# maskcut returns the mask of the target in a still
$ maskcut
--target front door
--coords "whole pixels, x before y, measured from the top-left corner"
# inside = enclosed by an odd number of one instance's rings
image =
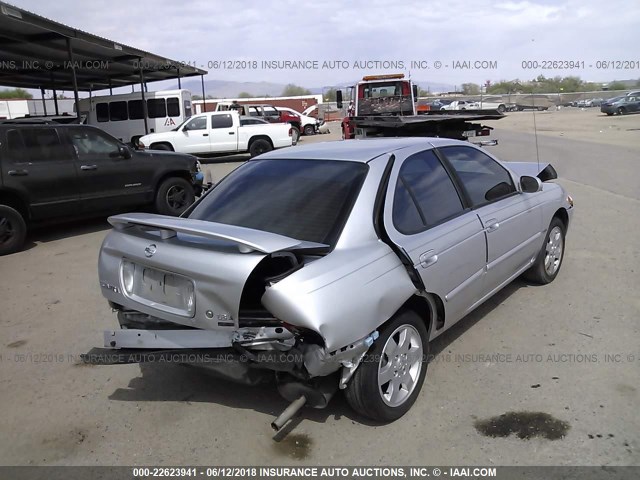
[[[485,296],[494,292],[513,279],[528,266],[541,247],[544,230],[542,223],[542,212],[539,203],[533,195],[519,192],[510,173],[498,162],[477,148],[469,146],[451,146],[438,149],[440,153],[447,159],[460,181],[472,207],[482,223],[487,241],[487,260],[484,290]]]
[[[89,213],[104,210],[111,210],[126,206],[132,206],[145,203],[148,199],[148,194],[155,187],[150,183],[154,177],[153,172],[155,168],[153,159],[144,160],[123,157],[119,148],[123,145],[105,132],[95,128],[85,127],[73,127],[65,130],[68,135],[70,143],[75,151],[77,168],[81,186],[80,191],[83,211]]]

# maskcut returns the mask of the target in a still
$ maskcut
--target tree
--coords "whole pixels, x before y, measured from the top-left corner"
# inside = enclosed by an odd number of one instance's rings
[[[310,95],[311,93],[309,90],[299,86],[292,84],[287,84],[282,93],[282,96],[295,96]]]
[[[480,88],[477,84],[473,83],[463,83],[461,86],[462,89],[462,93],[466,95],[476,95],[480,94]]]
[[[245,91],[243,91],[238,94],[238,98],[252,98],[252,95],[249,93]]]
[[[335,102],[337,99],[337,90],[334,88],[330,88],[323,93],[323,98],[328,102]]]
[[[625,83],[618,81],[613,80],[615,81],[609,83],[608,85],[608,89],[611,90],[625,90],[627,87]]]
[[[0,99],[32,99],[33,95],[25,90],[20,88],[16,88],[11,90],[0,90]]]

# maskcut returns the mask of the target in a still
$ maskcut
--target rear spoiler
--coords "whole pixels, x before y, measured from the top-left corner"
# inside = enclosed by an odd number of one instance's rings
[[[511,170],[519,176],[531,176],[538,177],[543,182],[559,178],[555,169],[550,163],[522,162],[502,162]]]
[[[178,233],[211,239],[228,241],[237,244],[240,253],[248,253],[256,251],[268,254],[284,250],[326,250],[330,246],[324,244],[299,240],[270,232],[200,220],[143,213],[129,213],[109,217],[108,221],[116,230],[123,231],[132,228],[142,228],[148,231],[158,231],[162,239],[167,239],[176,237]]]

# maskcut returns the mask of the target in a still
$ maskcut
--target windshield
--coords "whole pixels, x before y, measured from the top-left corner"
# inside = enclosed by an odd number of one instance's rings
[[[249,161],[228,176],[211,191],[191,213],[190,218],[250,228],[279,234],[300,240],[335,245],[359,191],[368,169],[367,164],[343,161],[277,159]]]

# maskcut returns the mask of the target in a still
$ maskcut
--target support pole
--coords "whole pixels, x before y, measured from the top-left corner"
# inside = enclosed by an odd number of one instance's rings
[[[57,92],[55,88],[55,84],[53,76],[53,72],[50,72],[50,77],[53,94],[55,110],[56,117],[57,116],[59,115],[59,109],[57,96]]]
[[[202,105],[202,112],[200,113],[204,113],[206,110],[206,99],[205,92],[204,79],[204,75],[201,75],[201,79],[202,95],[203,102]]]
[[[148,124],[148,110],[145,95],[145,88],[144,73],[142,67],[142,59],[141,57],[139,63],[140,67],[139,71],[141,90],[142,101],[145,135],[149,133]]]
[[[79,121],[81,117],[80,115],[79,100],[78,89],[76,73],[73,58],[73,51],[70,38],[67,38],[66,40],[68,55],[68,59],[72,68],[72,78],[74,90],[74,95],[76,110],[76,114]]]
[[[181,82],[180,71],[181,70],[177,69],[178,81],[178,89],[181,89]]]
[[[45,98],[44,88],[40,87],[42,103],[43,104],[44,116],[48,115],[47,114],[47,110]]]

